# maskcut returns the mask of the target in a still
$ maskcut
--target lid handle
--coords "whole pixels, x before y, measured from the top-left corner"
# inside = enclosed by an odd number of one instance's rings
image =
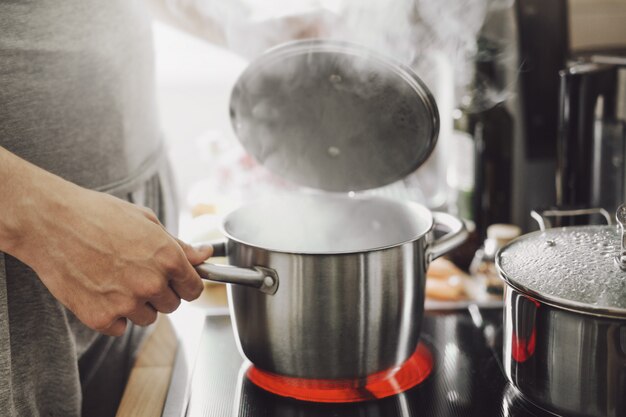
[[[533,209],[530,214],[532,218],[536,220],[541,231],[551,228],[552,224],[547,217],[564,217],[597,214],[602,215],[606,220],[608,225],[612,224],[611,216],[608,211],[602,208],[576,209],[569,209],[552,208],[548,209]]]
[[[626,205],[622,204],[618,208],[616,212],[616,219],[620,227],[621,231],[621,247],[619,255],[614,258],[617,264],[622,270],[626,271]]]

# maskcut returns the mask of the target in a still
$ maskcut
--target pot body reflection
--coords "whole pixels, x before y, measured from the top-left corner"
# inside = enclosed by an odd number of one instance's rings
[[[531,298],[508,286],[505,291],[504,329],[503,342],[503,363],[506,375],[512,384],[524,394],[527,399],[548,410],[570,416],[596,416],[617,417],[626,415],[626,321],[618,319],[578,313],[555,307]]]
[[[235,329],[243,354],[260,369],[281,375],[311,379],[334,379],[361,378],[403,363],[416,349],[423,311],[426,262],[426,236],[414,241],[389,248],[367,252],[327,256],[284,253],[266,250],[234,242],[229,243],[228,255],[230,264],[242,267],[261,265],[275,270],[280,278],[280,286],[275,295],[268,295],[250,287],[228,286]]]

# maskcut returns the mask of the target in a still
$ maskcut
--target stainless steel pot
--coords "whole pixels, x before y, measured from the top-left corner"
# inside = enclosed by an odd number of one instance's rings
[[[417,345],[424,303],[425,272],[429,262],[462,242],[466,234],[462,222],[449,214],[431,212],[419,204],[379,198],[319,195],[280,198],[243,207],[228,215],[224,223],[225,251],[232,267],[205,264],[196,268],[204,278],[233,283],[229,290],[234,327],[242,351],[246,357],[260,369],[285,376],[314,379],[360,378],[401,364],[413,353]],[[449,230],[444,236],[434,239],[433,230],[442,226]]]
[[[418,204],[378,198],[349,197],[349,192],[381,187],[411,174],[427,159],[436,144],[439,127],[438,109],[429,90],[410,68],[358,45],[334,41],[310,40],[280,45],[254,60],[237,81],[231,96],[230,113],[234,130],[246,150],[270,170],[293,183],[322,190],[346,193],[340,196],[319,194],[285,197],[252,204],[232,212],[225,220],[224,230],[227,240],[224,251],[236,269],[204,264],[197,269],[208,278],[242,285],[228,286],[234,326],[242,352],[260,369],[287,376],[322,379],[361,378],[403,363],[416,349],[424,303],[425,271],[429,261],[460,243],[466,237],[462,223],[449,215],[431,212]],[[449,227],[450,233],[435,240],[432,233],[436,224]]]
[[[544,409],[567,416],[598,416],[617,417],[626,415],[626,273],[620,267],[623,233],[616,226],[585,226],[544,230],[523,236],[503,248],[497,255],[496,263],[501,276],[506,281],[504,315],[503,364],[507,378],[525,397]],[[560,217],[565,213],[552,212]]]

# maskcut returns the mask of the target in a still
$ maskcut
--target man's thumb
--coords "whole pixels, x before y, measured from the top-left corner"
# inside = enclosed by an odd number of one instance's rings
[[[194,266],[202,263],[212,255],[214,251],[212,245],[208,244],[204,244],[193,246],[187,243],[177,239],[177,241],[183,250],[189,262]]]

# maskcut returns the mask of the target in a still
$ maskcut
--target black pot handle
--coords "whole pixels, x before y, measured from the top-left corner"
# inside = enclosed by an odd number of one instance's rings
[[[212,257],[224,257],[228,256],[227,251],[227,243],[228,242],[223,239],[215,239],[217,240],[208,241],[203,243],[204,245],[209,244],[213,247],[213,253]]]

